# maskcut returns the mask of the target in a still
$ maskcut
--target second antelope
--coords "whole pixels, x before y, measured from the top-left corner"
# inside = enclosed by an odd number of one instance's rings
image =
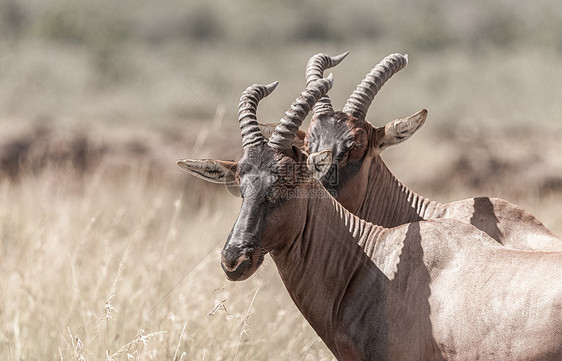
[[[342,111],[334,111],[327,95],[315,105],[310,126],[306,134],[305,142],[299,140],[298,144],[303,144],[308,152],[331,151],[333,155],[333,167],[322,179],[324,185],[335,194],[338,201],[346,208],[363,219],[385,227],[392,227],[414,221],[438,219],[455,219],[477,227],[505,246],[518,249],[543,251],[562,250],[562,239],[554,234],[532,215],[522,208],[500,198],[478,197],[442,204],[420,196],[400,182],[387,167],[379,155],[388,147],[403,142],[423,126],[428,112],[423,110],[409,117],[392,121],[382,127],[375,127],[365,119],[367,111],[376,94],[390,77],[407,65],[407,58],[400,54],[392,54],[383,59],[362,81],[347,101]],[[306,83],[322,78],[324,70],[340,63],[347,53],[334,57],[318,54],[310,58],[306,68]],[[296,138],[303,138],[303,132]]]

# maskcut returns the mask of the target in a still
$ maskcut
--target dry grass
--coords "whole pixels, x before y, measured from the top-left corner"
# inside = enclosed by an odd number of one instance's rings
[[[58,174],[45,173],[39,178],[27,177],[18,184],[3,181],[0,185],[0,245],[2,264],[0,275],[2,315],[0,358],[5,360],[44,359],[86,360],[93,359],[128,360],[164,360],[267,359],[272,350],[278,350],[282,359],[327,359],[329,354],[294,307],[280,283],[272,263],[266,263],[262,271],[248,282],[236,283],[226,282],[219,265],[219,251],[237,214],[238,199],[228,196],[225,190],[208,188],[196,182],[185,184],[180,180],[153,182],[137,170],[131,170],[129,176],[109,181],[102,171],[95,172],[77,184]],[[207,198],[203,207],[192,207],[203,202],[201,198]]]
[[[278,355],[280,360],[329,360],[331,355],[291,302],[276,272],[274,264],[267,260],[257,275],[242,283],[227,282],[219,265],[219,252],[238,213],[239,201],[222,188],[187,177],[179,170],[170,171],[158,166],[158,162],[141,162],[143,157],[158,159],[166,156],[168,149],[158,156],[150,149],[140,155],[123,157],[124,161],[116,162],[114,153],[104,157],[87,172],[78,172],[69,165],[46,167],[40,172],[24,172],[16,181],[4,177],[0,183],[0,304],[2,308],[0,330],[0,358],[8,360],[40,359],[83,360],[264,360]],[[456,181],[440,191],[435,178],[428,182],[418,172],[417,183],[408,145],[402,151],[389,154],[389,165],[409,176],[413,188],[440,200],[458,199],[474,194],[474,187],[463,181],[462,173]],[[533,212],[554,231],[562,234],[562,209],[558,201],[560,193],[510,192],[509,182],[488,187],[504,193]],[[432,146],[430,141],[416,149],[421,156]],[[481,170],[476,170],[468,178],[477,176]],[[410,164],[410,172],[403,171]]]
[[[243,283],[226,282],[219,265],[219,251],[238,212],[238,200],[219,187],[186,178],[173,163],[179,156],[236,158],[240,155],[239,138],[219,112],[206,116],[210,123],[170,123],[129,128],[126,122],[110,130],[102,124],[78,127],[54,119],[46,132],[44,127],[15,126],[2,137],[3,150],[22,143],[28,151],[16,157],[2,154],[8,163],[18,167],[19,177],[0,179],[0,306],[0,358],[7,360],[41,359],[80,360],[104,359],[115,360],[263,360],[278,356],[282,360],[327,360],[333,358],[293,305],[277,275],[273,263],[267,260],[258,275]],[[456,122],[443,118],[430,119],[422,133],[384,155],[392,169],[414,189],[442,202],[482,194],[500,195],[526,207],[555,232],[562,233],[560,198],[559,123],[543,119],[537,126],[510,125],[498,116],[490,125],[462,110]],[[376,100],[385,107],[378,114],[408,107],[401,105],[401,90],[389,88],[389,95]],[[274,102],[289,101],[295,94],[281,94]],[[81,148],[88,166],[81,169],[81,158],[76,155]],[[423,89],[423,76],[416,72],[413,77]],[[405,74],[395,87],[406,87]],[[484,103],[484,95],[476,95],[471,98]],[[265,114],[275,114],[277,110],[266,107]],[[341,94],[332,96],[336,103]]]
[[[335,84],[329,95],[338,109],[367,71],[390,52],[410,54],[410,65],[387,84],[374,103],[368,118],[378,125],[427,107],[430,115],[424,129],[406,143],[383,154],[391,169],[414,190],[443,202],[481,194],[501,196],[524,206],[554,231],[562,235],[561,107],[562,89],[560,20],[562,8],[556,0],[544,0],[515,7],[508,1],[442,2],[427,0],[406,6],[387,0],[375,3],[364,0],[351,3],[304,1],[285,6],[275,2],[246,1],[241,6],[215,1],[149,3],[100,1],[76,5],[70,1],[22,2],[7,0],[0,4],[0,37],[3,42],[0,69],[0,360],[58,359],[63,360],[328,360],[333,358],[291,302],[269,257],[259,273],[244,283],[227,283],[219,264],[219,252],[238,213],[239,201],[220,187],[185,177],[173,162],[182,156],[236,159],[242,154],[235,113],[241,91],[254,82],[282,81],[275,93],[261,103],[258,116],[265,122],[277,121],[304,86],[303,73],[307,58],[318,51],[334,54],[350,50],[350,56],[334,70]]]

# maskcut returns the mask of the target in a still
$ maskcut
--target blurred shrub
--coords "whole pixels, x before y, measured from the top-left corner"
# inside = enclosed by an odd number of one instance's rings
[[[26,24],[33,23],[42,37],[72,44],[87,44],[101,41],[121,44],[125,41],[164,43],[181,41],[189,44],[208,43],[227,46],[233,45],[249,47],[284,46],[293,42],[344,43],[378,42],[391,43],[416,51],[434,51],[446,48],[508,47],[513,45],[562,47],[562,35],[559,25],[562,20],[562,5],[556,0],[538,0],[531,4],[523,3],[516,6],[506,0],[464,2],[459,0],[445,2],[433,0],[395,2],[391,0],[342,2],[333,0],[273,1],[244,0],[234,3],[215,0],[182,2],[177,0],[156,3],[125,0],[118,2],[103,0],[96,2],[80,2],[47,0],[28,8],[13,0],[6,0],[0,5],[3,34],[21,34],[26,31]]]
[[[519,39],[524,40],[522,32],[523,32],[522,25],[511,9],[502,8],[500,11],[494,11],[489,15],[487,16],[480,29],[478,39],[484,43],[488,43],[493,46],[502,48],[510,46]]]
[[[411,19],[407,26],[402,27],[399,31],[405,45],[405,48],[419,51],[437,51],[445,48],[454,46],[455,39],[454,38],[444,22],[443,18],[440,14],[439,8],[434,9],[431,7],[424,12]]]
[[[129,43],[132,32],[130,25],[121,21],[117,21],[100,28],[88,38],[88,47],[95,70],[99,76],[99,80],[104,84],[120,82],[126,80],[134,73],[132,68],[134,64],[128,61],[127,52],[124,50]]]
[[[29,18],[24,5],[16,0],[6,0],[1,2],[0,3],[0,33],[3,37],[11,39],[17,39],[22,37],[29,22]]]
[[[107,4],[103,6],[87,3],[64,2],[48,6],[39,16],[37,31],[39,36],[48,40],[74,46],[84,47],[89,52],[93,68],[97,75],[98,84],[104,84],[113,83],[124,80],[130,73],[123,48],[131,42],[134,32],[132,17],[129,13],[120,11],[115,5]]]
[[[77,43],[85,41],[88,35],[87,23],[84,21],[80,7],[67,3],[65,4],[51,7],[46,10],[39,22],[39,34],[44,37],[52,40],[64,42]]]
[[[492,48],[501,49],[517,47],[524,50],[534,48],[562,51],[562,3],[557,0],[540,0],[515,6],[508,0],[441,1],[435,0],[408,0],[397,2],[392,0],[343,2],[334,0],[291,0],[283,2],[271,0],[241,0],[233,3],[216,0],[193,0],[188,2],[173,0],[159,2],[124,0],[119,1],[101,0],[94,2],[78,2],[70,0],[47,0],[32,2],[23,2],[16,0],[1,0],[0,5],[0,40],[13,39],[59,43],[88,56],[96,83],[104,86],[132,80],[136,65],[144,60],[134,56],[134,50],[146,54],[146,46],[168,47],[168,49],[188,49],[195,52],[229,48],[244,57],[260,56],[270,49],[292,51],[296,45],[327,51],[335,48],[352,50],[360,46],[368,48],[375,46],[396,51],[418,52],[439,52],[453,50],[478,51]]]
[[[366,40],[376,41],[379,36],[384,35],[380,25],[381,19],[384,15],[382,11],[377,11],[376,8],[365,6],[362,11],[346,3],[331,1],[303,1],[295,5],[294,13],[297,15],[294,20],[294,25],[289,28],[290,39],[302,42],[315,42],[346,43],[350,44],[356,41]]]
[[[43,124],[37,124],[34,128],[18,137],[6,140],[0,143],[0,179],[5,176],[15,181],[24,175],[33,174],[39,174],[48,168],[60,171],[75,171],[81,174],[92,169],[100,160],[105,151],[104,146],[93,144],[84,132],[75,130],[67,131],[59,129],[54,130]]]
[[[198,1],[191,1],[187,7],[183,4],[173,4],[168,7],[162,7],[160,3],[149,3],[140,9],[135,20],[137,33],[139,38],[150,43],[157,44],[177,41],[179,40],[191,43],[197,43],[221,40],[229,40],[224,36],[231,25],[225,16],[230,16],[234,17],[237,15],[223,11],[228,8],[228,4],[213,4],[213,1],[206,2]]]
[[[221,21],[214,8],[206,3],[199,4],[183,18],[180,27],[180,36],[190,38],[196,41],[207,41],[219,39],[224,33],[223,23]]]
[[[292,30],[292,36],[295,40],[306,41],[321,41],[340,40],[342,33],[339,34],[334,31],[333,23],[330,19],[329,13],[325,11],[319,11],[307,13],[309,12],[302,12],[310,15],[304,17],[300,17],[296,19],[294,28]]]

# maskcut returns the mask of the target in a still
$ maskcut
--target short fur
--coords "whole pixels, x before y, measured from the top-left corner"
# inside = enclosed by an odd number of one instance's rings
[[[424,110],[410,117],[393,121],[382,127],[376,127],[364,119],[365,110],[361,118],[342,112],[334,112],[331,106],[321,114],[313,117],[305,138],[304,150],[315,152],[330,150],[334,153],[332,169],[322,178],[322,182],[345,208],[363,219],[385,227],[392,227],[419,220],[454,219],[470,224],[487,233],[499,243],[505,246],[517,249],[546,251],[555,250],[562,250],[562,239],[554,234],[532,215],[520,207],[502,199],[485,197],[467,199],[445,204],[432,201],[417,194],[400,182],[391,172],[380,157],[380,153],[389,146],[398,144],[407,139],[423,126],[427,112]],[[323,62],[316,67],[316,77],[320,77],[326,68]],[[393,74],[390,70],[383,78],[387,79]],[[359,86],[369,79],[365,78]]]

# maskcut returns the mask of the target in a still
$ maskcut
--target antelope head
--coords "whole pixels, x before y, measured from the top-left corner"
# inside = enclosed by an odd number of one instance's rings
[[[365,119],[367,111],[375,96],[387,80],[407,65],[407,57],[400,54],[391,54],[383,59],[378,65],[369,72],[349,98],[341,111],[334,111],[329,101],[316,108],[311,120],[311,124],[307,132],[304,146],[307,151],[314,152],[329,150],[333,153],[333,166],[321,181],[327,189],[337,190],[351,179],[357,178],[358,173],[369,167],[373,159],[390,146],[398,144],[409,138],[424,124],[427,114],[427,110],[422,110],[408,117],[394,120],[382,127],[376,127]],[[348,53],[331,58],[323,54],[317,54],[310,59],[307,66],[306,79],[307,83],[322,76],[323,71],[330,62],[324,59],[330,58],[333,63]]]
[[[319,183],[313,177],[321,177],[331,164],[331,156],[329,151],[308,155],[293,145],[294,138],[303,120],[317,101],[325,95],[332,85],[333,79],[331,75],[327,78],[311,82],[291,106],[267,140],[261,132],[257,122],[256,111],[258,102],[273,91],[277,83],[250,86],[242,94],[239,105],[239,121],[244,151],[242,159],[237,162],[230,162],[214,160],[194,160],[184,159],[177,162],[179,166],[190,174],[212,182],[239,186],[242,202],[240,213],[229,235],[222,251],[221,264],[228,279],[234,281],[246,279],[254,273],[262,263],[266,253],[280,249],[296,238],[304,226],[307,201],[307,197],[298,197],[302,192],[306,192]]]

